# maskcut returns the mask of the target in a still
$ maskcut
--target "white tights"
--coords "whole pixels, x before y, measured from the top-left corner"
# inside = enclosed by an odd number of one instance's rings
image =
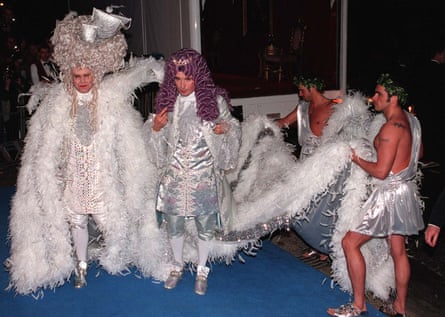
[[[78,261],[88,262],[87,253],[89,238],[88,226],[88,222],[89,216],[86,214],[71,214],[71,231],[75,250]],[[97,214],[94,214],[93,217],[94,220],[99,227],[99,228],[103,228],[104,219],[104,215],[101,213]]]
[[[184,239],[184,235],[179,237],[175,237],[170,239],[170,244],[172,248],[175,262],[175,265],[182,267],[183,265],[183,253]],[[198,266],[206,266],[207,261],[210,250],[210,241],[205,241],[198,238]]]
[[[87,262],[87,250],[89,237],[87,224],[83,226],[76,226],[72,227],[71,231],[75,249],[78,261],[82,261]]]

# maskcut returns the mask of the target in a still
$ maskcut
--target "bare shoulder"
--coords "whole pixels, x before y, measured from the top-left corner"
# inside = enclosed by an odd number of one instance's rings
[[[382,141],[393,141],[400,140],[406,133],[410,131],[409,127],[409,123],[406,119],[401,116],[392,116],[388,121],[383,124],[378,134],[379,139]]]
[[[388,121],[388,123],[392,126],[397,129],[405,129],[403,130],[409,129],[409,123],[407,118],[405,114],[403,113],[400,115],[395,116]]]
[[[408,131],[410,131],[410,127],[409,122],[405,114],[402,113],[391,117],[388,120],[382,127],[381,132],[386,132],[393,133],[397,134],[402,133],[402,134]]]

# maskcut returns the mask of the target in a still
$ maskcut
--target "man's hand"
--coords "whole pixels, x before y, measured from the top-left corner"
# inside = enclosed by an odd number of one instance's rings
[[[216,134],[223,134],[228,131],[230,127],[229,124],[223,121],[215,125],[214,129],[213,127],[213,132]]]
[[[440,230],[440,228],[436,226],[429,224],[425,232],[425,241],[429,246],[434,247],[435,247],[436,244],[439,236]]]
[[[161,130],[167,123],[168,121],[168,116],[167,107],[164,107],[159,113],[155,115],[152,129],[157,132]]]

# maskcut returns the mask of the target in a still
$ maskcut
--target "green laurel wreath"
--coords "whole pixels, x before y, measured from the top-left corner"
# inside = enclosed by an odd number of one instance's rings
[[[324,81],[320,79],[315,77],[311,78],[304,78],[306,77],[300,75],[293,78],[293,82],[295,86],[301,85],[307,88],[313,87],[320,91],[323,91],[325,87],[325,85]]]
[[[406,90],[395,82],[388,73],[382,73],[377,80],[376,84],[383,86],[387,92],[389,96],[397,96],[400,105],[404,105],[406,103],[408,96]]]

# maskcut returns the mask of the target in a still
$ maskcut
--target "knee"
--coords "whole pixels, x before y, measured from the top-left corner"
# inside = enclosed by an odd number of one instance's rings
[[[343,249],[346,253],[350,250],[354,249],[356,246],[352,238],[351,237],[350,233],[348,232],[343,238],[341,242],[341,244]]]
[[[69,220],[70,226],[74,229],[85,229],[88,223],[88,217],[87,215],[79,214],[71,214]]]

